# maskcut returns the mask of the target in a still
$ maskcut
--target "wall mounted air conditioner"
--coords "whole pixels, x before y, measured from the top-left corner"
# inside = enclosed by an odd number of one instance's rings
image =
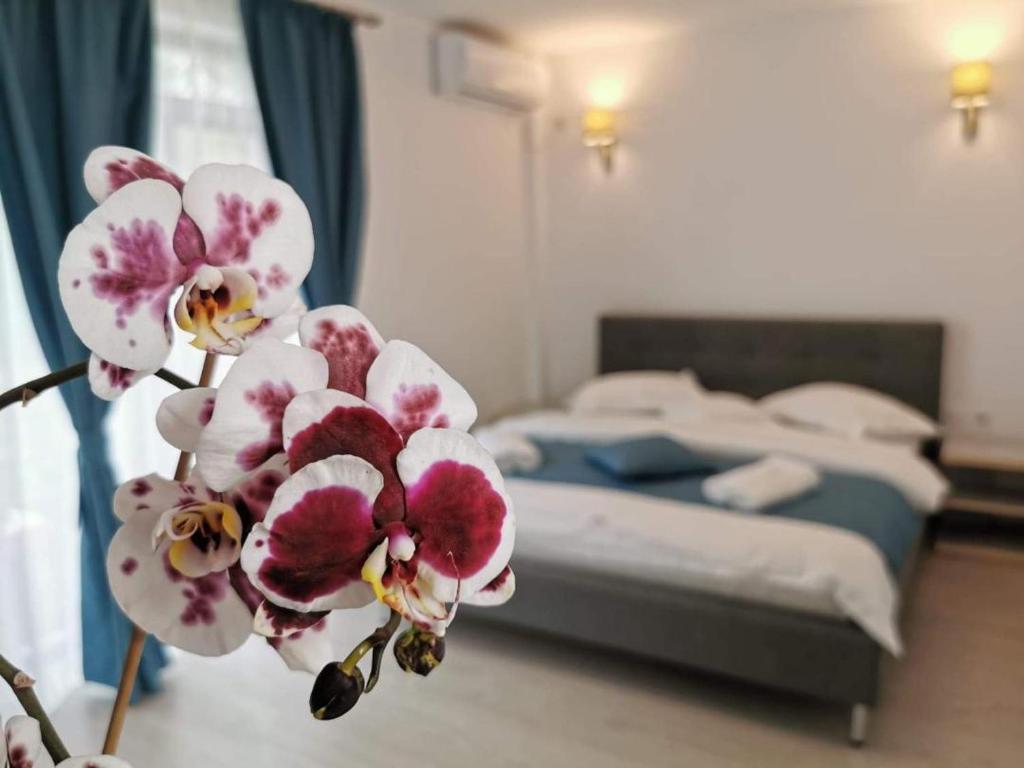
[[[523,53],[499,45],[474,38],[462,32],[449,30],[439,32],[435,39],[435,77],[437,90],[441,95],[495,106],[517,112],[531,111],[541,106],[547,90],[547,72],[541,61]]]

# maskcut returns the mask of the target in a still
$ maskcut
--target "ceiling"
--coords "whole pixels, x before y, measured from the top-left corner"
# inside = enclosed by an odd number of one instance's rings
[[[447,21],[469,22],[495,31],[521,45],[540,52],[553,53],[605,45],[640,42],[667,34],[682,27],[697,24],[726,22],[735,19],[798,10],[824,9],[887,0],[364,0],[354,5],[379,7],[436,22]]]

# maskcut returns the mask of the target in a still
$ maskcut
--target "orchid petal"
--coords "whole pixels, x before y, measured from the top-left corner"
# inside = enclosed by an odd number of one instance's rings
[[[283,454],[276,454],[228,492],[228,500],[241,514],[247,531],[253,525],[264,520],[268,508],[278,487],[289,477],[288,458]]]
[[[163,181],[141,180],[115,192],[69,233],[59,262],[58,277],[61,299],[73,328],[85,345],[105,360],[122,367],[140,371],[158,369],[166,359],[170,346],[167,335],[167,309],[170,296],[185,278],[186,268],[176,257],[171,246],[171,239],[181,207],[181,200],[174,188]]]
[[[56,768],[133,768],[130,764],[114,756],[106,755],[101,756],[83,757],[72,757],[65,760],[60,763]]]
[[[213,415],[201,434],[197,451],[197,464],[208,484],[217,491],[228,489],[275,454],[283,450],[282,419],[285,408],[296,394],[325,387],[328,375],[326,361],[320,353],[271,339],[263,339],[242,354],[229,371],[218,390]]]
[[[115,514],[121,521],[127,521],[137,513],[149,510],[155,510],[160,513],[177,506],[188,503],[210,501],[215,499],[205,485],[193,478],[183,483],[166,479],[157,474],[153,473],[142,477],[134,478],[120,485],[115,492],[113,504]]]
[[[327,629],[327,620],[322,618],[319,622],[306,629],[286,637],[276,638],[268,638],[268,643],[275,649],[291,670],[307,672],[314,675],[318,673],[335,658]]]
[[[287,637],[266,637],[267,643],[278,653],[289,669],[317,674],[333,657],[333,651],[327,631],[327,620],[321,617],[318,622],[307,629],[295,633]],[[251,614],[255,615],[265,599],[262,593],[255,587],[242,569],[241,564],[236,564],[228,572],[231,585]]]
[[[317,309],[307,313],[300,323],[299,330],[302,345],[320,352],[327,358],[330,371],[328,387],[346,392],[361,398],[365,398],[367,373],[385,343],[383,338],[365,316],[353,307],[344,305],[335,305]]]
[[[304,393],[294,398],[285,410],[283,425],[284,444],[292,471],[333,455],[354,455],[368,462],[381,473],[385,485],[375,501],[374,515],[378,522],[384,523],[402,519],[404,512],[404,491],[398,478],[395,461],[403,446],[402,438],[382,415],[358,397],[332,389]]]
[[[223,655],[242,645],[252,631],[252,616],[244,603],[232,589],[226,572],[217,572],[195,579],[187,578],[170,565],[168,558],[172,542],[165,538],[153,550],[152,535],[159,521],[161,509],[136,512],[115,534],[108,550],[107,572],[112,591],[120,607],[135,624],[164,642],[187,651],[206,656]]]
[[[289,185],[250,167],[209,164],[198,168],[187,181],[182,194],[184,210],[202,233],[206,248],[205,263],[217,267],[236,267],[246,270],[258,284],[259,294],[254,307],[255,314],[262,317],[274,317],[288,310],[311,266],[314,248],[312,224],[304,203]]]
[[[498,576],[478,591],[462,598],[461,602],[472,605],[488,607],[498,606],[505,603],[513,596],[515,589],[515,577],[510,567],[506,566]]]
[[[302,299],[297,297],[285,312],[272,318],[265,318],[259,326],[246,337],[247,346],[262,338],[272,338],[284,340],[297,333],[302,319],[307,314],[307,308]]]
[[[397,460],[398,473],[406,488],[406,527],[419,536],[415,558],[418,576],[428,583],[435,599],[451,603],[460,592],[467,595],[477,592],[498,576],[508,563],[514,543],[515,520],[510,499],[505,492],[503,478],[489,453],[470,434],[454,429],[427,429],[415,431]]]
[[[139,371],[121,367],[102,359],[97,354],[90,354],[88,369],[88,377],[90,388],[94,395],[104,400],[113,401],[120,397],[124,392],[142,379],[156,372],[160,368],[143,371]]]
[[[290,637],[301,631],[308,629],[319,622],[326,616],[326,612],[302,612],[280,607],[269,601],[264,599],[257,608],[254,618],[254,629],[256,633],[268,637]]]
[[[161,402],[156,415],[157,428],[162,437],[171,445],[181,451],[192,453],[197,449],[202,430],[209,422],[212,417],[217,390],[210,387],[196,387],[177,392],[167,397]]]
[[[11,718],[6,722],[5,731],[7,749],[0,757],[4,758],[2,765],[6,768],[8,758],[10,758],[10,768],[20,768],[25,765],[34,768],[53,768],[54,762],[45,748],[42,740],[40,724],[35,719],[24,715],[19,715]]]
[[[137,150],[119,146],[100,146],[91,152],[84,165],[84,174],[85,185],[90,195],[99,205],[115,191],[126,185],[142,179],[155,179],[163,181],[171,185],[180,193],[184,185],[183,180],[172,171],[152,158]]]
[[[255,525],[243,548],[241,562],[243,568],[255,586],[276,605],[300,611],[319,611],[363,606],[373,601],[372,590],[361,580],[360,569],[378,534],[373,523],[372,504],[383,485],[382,475],[368,463],[354,456],[333,456],[302,468],[280,486],[263,522]]]
[[[407,342],[394,340],[387,343],[368,371],[366,400],[383,413],[406,441],[416,430],[426,427],[449,427],[466,431],[477,418],[477,410],[475,404],[465,389],[419,348]]]

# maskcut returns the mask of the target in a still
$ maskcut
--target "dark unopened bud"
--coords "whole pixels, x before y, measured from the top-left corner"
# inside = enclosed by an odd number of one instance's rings
[[[445,640],[431,632],[413,627],[407,630],[398,637],[394,646],[395,657],[400,667],[407,672],[413,672],[422,676],[426,676],[443,661],[445,650]]]
[[[337,718],[349,711],[357,702],[364,689],[364,678],[358,667],[354,667],[352,673],[346,673],[341,662],[331,662],[324,667],[316,678],[310,697],[310,709],[315,719],[328,720]]]

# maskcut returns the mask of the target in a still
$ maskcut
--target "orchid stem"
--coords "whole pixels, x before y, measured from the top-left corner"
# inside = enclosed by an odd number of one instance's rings
[[[83,376],[88,373],[88,361],[83,361],[17,386],[0,394],[0,410],[8,406],[19,402],[23,405],[27,405],[30,400],[46,390]],[[190,382],[178,375],[165,369],[159,369],[154,375],[180,389],[189,389],[195,386]]]
[[[134,688],[147,634],[139,627],[133,625],[133,631],[123,664],[122,674],[103,746],[103,754],[110,755],[116,754],[123,729],[132,692]],[[216,358],[215,354],[207,353],[203,363],[198,386],[207,387],[212,379]],[[190,453],[181,452],[176,467],[174,479],[180,483],[187,478],[190,464]],[[165,380],[175,383],[162,375]],[[173,374],[169,375],[179,379]]]
[[[33,689],[34,681],[0,654],[0,676],[6,681],[21,704],[27,714],[38,722],[40,726],[43,743],[55,763],[59,763],[69,757],[69,753],[56,731],[53,725],[38,699]]]
[[[25,383],[9,390],[0,395],[0,409],[19,402],[24,405],[41,392],[85,375],[88,368],[88,361],[84,361]]]
[[[363,690],[368,693],[375,685],[379,677],[382,656],[385,648],[401,622],[401,614],[392,610],[387,623],[379,627],[370,635],[354,648],[341,664],[341,670],[350,676],[359,662],[371,649],[374,653],[371,673]]]

